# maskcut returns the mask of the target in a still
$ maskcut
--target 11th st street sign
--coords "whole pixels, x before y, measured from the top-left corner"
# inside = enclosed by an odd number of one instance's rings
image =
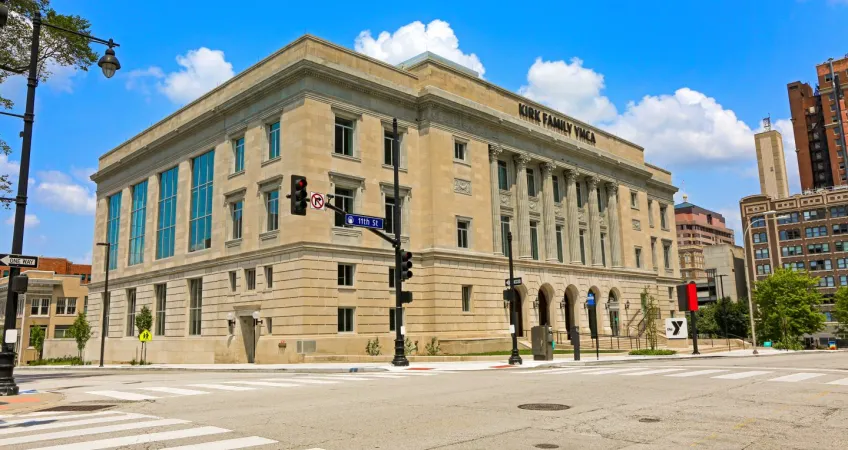
[[[38,264],[38,257],[34,256],[30,256],[7,254],[0,254],[0,265],[22,268],[37,268]]]

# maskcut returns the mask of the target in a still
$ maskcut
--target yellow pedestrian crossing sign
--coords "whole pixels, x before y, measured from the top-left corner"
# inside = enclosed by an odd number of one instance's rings
[[[148,342],[152,340],[152,335],[149,330],[143,330],[139,335],[139,340],[142,342]]]

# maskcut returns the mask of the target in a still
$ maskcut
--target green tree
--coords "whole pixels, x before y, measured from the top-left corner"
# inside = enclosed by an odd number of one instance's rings
[[[46,336],[45,328],[41,326],[33,326],[30,330],[30,344],[35,348],[38,355],[38,360],[42,359],[43,355],[43,349],[44,343]]]
[[[724,336],[726,332],[730,337],[742,338],[747,336],[748,330],[748,316],[747,299],[740,299],[734,303],[730,298],[726,297],[713,304],[710,304],[700,307],[697,313],[697,326],[699,334],[704,334],[716,336]]]
[[[822,296],[817,289],[819,279],[806,272],[778,268],[771,276],[755,283],[754,298],[757,309],[756,313],[757,329],[762,340],[771,340],[779,343],[779,347],[796,349],[801,347],[800,339],[802,335],[815,333],[823,329],[825,318],[818,308],[822,301]]]
[[[91,337],[91,328],[86,318],[85,313],[79,312],[76,319],[69,329],[69,333],[75,340],[77,345],[79,358],[82,363],[83,358],[83,352],[88,341]]]
[[[837,324],[835,332],[842,339],[848,339],[848,287],[843,286],[838,289],[834,295],[834,300],[835,302],[833,312],[833,317]]]
[[[149,331],[152,327],[153,319],[151,311],[145,304],[139,313],[135,317],[135,326],[139,333],[146,330]]]
[[[18,71],[28,69],[32,36],[31,19],[36,12],[40,12],[44,21],[60,27],[86,34],[90,33],[90,24],[88,20],[76,15],[61,15],[50,7],[50,0],[11,0],[8,4],[10,12],[6,26],[0,29],[0,65]],[[57,68],[70,67],[85,71],[97,60],[97,54],[90,49],[88,39],[42,26],[40,37],[40,51],[38,57],[38,77],[41,82],[46,82]],[[0,173],[0,194],[10,192],[11,186],[10,174]],[[10,109],[15,105],[12,100],[0,94],[0,109]],[[10,155],[11,147],[0,137],[0,155]],[[15,73],[0,68],[0,85]]]
[[[716,318],[717,314],[717,304],[707,304],[709,305],[700,306],[698,311],[696,313],[697,325],[698,333],[702,335],[722,335],[722,329]]]

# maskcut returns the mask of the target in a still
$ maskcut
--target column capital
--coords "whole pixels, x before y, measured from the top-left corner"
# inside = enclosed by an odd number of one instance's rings
[[[541,167],[543,172],[543,175],[546,176],[551,175],[556,168],[556,165],[552,162],[548,161],[548,162],[543,163]]]
[[[531,159],[528,155],[524,154],[517,154],[514,159],[516,163],[518,166],[519,171],[525,169],[527,165],[531,160]]]
[[[500,145],[496,144],[489,144],[489,154],[491,159],[494,160],[498,158],[499,156],[503,151],[502,147]]]
[[[600,180],[596,176],[592,175],[591,175],[586,178],[590,190],[592,190],[596,189]]]
[[[575,168],[569,167],[564,170],[566,180],[570,182],[574,180],[579,176],[579,171]]]
[[[612,194],[617,193],[619,186],[620,185],[616,182],[609,181],[605,183],[605,186],[609,194]]]

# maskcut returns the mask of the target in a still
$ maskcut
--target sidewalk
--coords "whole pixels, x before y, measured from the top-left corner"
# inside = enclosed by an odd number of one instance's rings
[[[581,361],[573,361],[573,355],[559,355],[552,361],[534,361],[531,356],[522,356],[523,362],[522,366],[510,366],[507,362],[509,356],[504,356],[499,360],[451,362],[413,362],[407,367],[395,367],[388,363],[322,363],[300,364],[269,364],[265,365],[243,364],[158,364],[143,366],[117,365],[107,365],[102,368],[95,366],[53,366],[19,367],[14,370],[19,373],[28,373],[58,370],[92,371],[188,371],[249,372],[328,373],[383,372],[400,372],[408,370],[459,371],[471,371],[509,369],[515,370],[542,367],[564,367],[576,365],[621,364],[660,360],[682,360],[695,359],[753,357],[751,349],[747,349],[696,355],[687,353],[665,356],[634,356],[601,354],[597,360],[594,353],[581,353]],[[800,352],[782,351],[766,348],[759,348],[759,356],[763,357],[795,354]],[[803,352],[833,352],[827,350]]]

